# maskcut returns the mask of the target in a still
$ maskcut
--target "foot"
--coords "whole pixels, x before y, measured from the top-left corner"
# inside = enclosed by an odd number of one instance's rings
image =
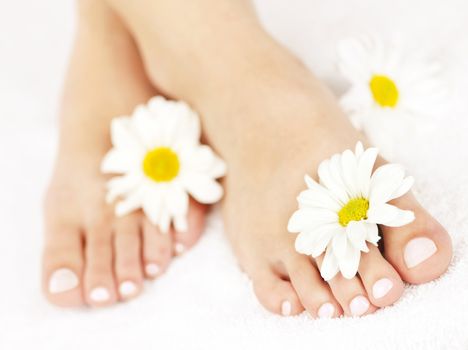
[[[80,1],[80,13],[78,34],[66,84],[62,113],[59,150],[54,172],[46,197],[45,206],[45,245],[43,259],[43,290],[49,301],[59,306],[77,306],[85,304],[92,306],[103,306],[135,297],[142,290],[144,278],[154,279],[165,271],[173,255],[182,253],[196,242],[202,231],[206,207],[192,201],[189,210],[189,230],[183,233],[162,234],[139,212],[120,218],[113,217],[113,209],[104,202],[106,178],[99,171],[101,159],[110,147],[108,130],[111,117],[131,113],[136,104],[145,102],[156,93],[146,79],[135,45],[117,18],[99,1]]]
[[[294,64],[290,76],[309,77],[298,84],[289,80],[266,82],[253,79],[245,83],[243,91],[231,92],[239,104],[237,109],[230,98],[216,98],[215,107],[207,106],[204,115],[208,118],[212,112],[226,127],[217,130],[210,136],[229,164],[229,173],[226,179],[226,195],[224,206],[227,233],[242,267],[252,279],[255,293],[262,305],[272,312],[285,315],[295,315],[306,309],[313,317],[359,316],[369,314],[398,300],[402,294],[405,282],[417,284],[435,279],[446,270],[451,259],[451,241],[446,231],[418,202],[411,193],[393,201],[398,207],[414,211],[416,218],[414,222],[403,227],[395,228],[380,226],[384,247],[382,252],[374,246],[369,246],[370,252],[362,255],[358,275],[351,279],[338,275],[327,283],[320,276],[319,267],[323,257],[314,260],[295,251],[294,242],[296,235],[286,232],[288,219],[297,208],[296,195],[305,188],[303,177],[306,173],[317,178],[318,163],[335,153],[350,149],[363,137],[354,129],[338,108],[334,98],[308,73],[294,74]],[[243,140],[234,147],[228,144],[237,139]],[[275,76],[271,73],[257,76]],[[386,161],[380,158],[380,165]]]

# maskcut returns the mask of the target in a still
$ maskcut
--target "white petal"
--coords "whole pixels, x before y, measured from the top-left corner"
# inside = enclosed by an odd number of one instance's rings
[[[320,183],[333,193],[342,204],[346,204],[349,198],[344,186],[335,180],[335,176],[339,177],[341,174],[335,174],[337,175],[332,174],[331,165],[331,160],[328,159],[323,161],[319,166],[318,170],[318,174],[320,179]]]
[[[151,112],[146,105],[138,105],[133,113],[132,120],[133,127],[137,132],[143,144],[144,144],[146,149],[152,149],[156,147],[161,144],[162,138],[162,131],[160,127],[160,120],[153,114]]]
[[[338,258],[339,268],[342,274],[346,279],[350,279],[354,277],[358,270],[360,260],[361,252],[357,249],[350,245],[349,244],[345,256]]]
[[[308,232],[308,233],[303,232],[303,233],[298,234],[295,241],[295,248],[297,252],[303,254],[310,255],[312,250],[314,246],[314,244],[317,239],[318,238],[316,234],[312,232]]]
[[[226,174],[226,165],[224,161],[217,157],[209,146],[204,145],[200,145],[194,149],[190,147],[190,150],[185,150],[181,152],[182,156],[184,160],[184,168],[188,169],[189,172],[196,172],[204,174],[209,177],[214,179],[222,177]]]
[[[408,192],[410,190],[414,183],[414,179],[412,176],[408,176],[402,181],[400,187],[396,189],[390,197],[389,200],[390,200],[401,197],[402,196]]]
[[[362,154],[359,158],[358,163],[358,176],[357,174],[358,179],[359,187],[362,197],[368,198],[369,194],[370,182],[372,172],[378,153],[378,148],[368,148]]]
[[[353,198],[357,197],[361,195],[360,190],[358,183],[357,162],[355,154],[350,150],[345,150],[342,154],[341,158],[342,178],[346,187],[346,189],[350,197]]]
[[[171,222],[171,216],[168,211],[166,207],[163,204],[158,220],[157,225],[162,234],[166,234],[169,233],[170,226]]]
[[[156,184],[154,187],[148,188],[144,194],[144,199],[142,207],[145,214],[153,225],[157,226],[159,222],[160,216],[164,202],[163,193]]]
[[[288,231],[293,233],[298,232],[312,232],[322,225],[332,223],[338,223],[338,218],[337,213],[326,209],[318,208],[302,208],[293,213],[293,214],[289,220],[288,225]]]
[[[347,251],[348,247],[348,239],[346,234],[344,230],[343,234],[339,234],[334,236],[332,241],[332,245],[333,251],[336,257],[339,259],[345,255]]]
[[[369,249],[366,243],[366,238],[368,233],[367,230],[366,223],[362,221],[350,221],[346,229],[346,233],[351,244],[357,249],[364,252],[368,252]]]
[[[186,191],[180,186],[174,183],[169,184],[165,197],[165,201],[167,205],[169,212],[172,216],[186,216],[188,211],[189,197]]]
[[[140,153],[144,151],[144,147],[141,141],[140,141],[133,128],[131,118],[125,117],[119,117],[113,119],[111,123],[111,136],[112,144],[117,148],[131,152],[138,152]]]
[[[184,186],[193,198],[200,203],[205,204],[210,204],[214,203],[218,201],[222,198],[223,194],[223,189],[221,185],[217,182],[208,177],[201,174],[196,174],[194,173],[189,176],[184,176],[183,181]]]
[[[115,177],[111,179],[107,182],[106,186],[108,190],[106,197],[106,203],[111,204],[117,197],[125,195],[129,192],[135,189],[142,181],[142,177],[140,173],[133,172],[122,176]]]
[[[321,208],[328,209],[332,211],[338,212],[342,207],[338,201],[333,197],[329,191],[320,186],[319,188],[311,189],[306,190],[301,192],[297,198],[299,203],[300,207],[316,207]]]
[[[321,275],[324,280],[327,281],[331,280],[338,272],[339,270],[338,262],[336,258],[333,253],[333,250],[330,245],[329,246],[326,251],[325,255],[320,268]]]
[[[129,150],[113,148],[106,154],[101,163],[101,172],[106,173],[125,173],[133,170],[138,164],[142,159],[143,152],[134,153]]]
[[[321,227],[314,233],[317,237],[313,248],[309,253],[314,259],[321,255],[326,248],[329,244],[333,237],[337,235],[345,235],[345,230],[338,224],[329,224]]]
[[[389,201],[392,195],[402,184],[404,177],[404,170],[402,166],[397,164],[387,164],[378,168],[374,173],[371,178],[370,190],[369,197],[371,203],[385,203]]]
[[[364,150],[364,149],[363,145],[361,141],[358,141],[355,147],[355,154],[358,158],[363,154]]]
[[[133,192],[124,199],[116,204],[115,211],[116,216],[120,217],[128,214],[133,211],[138,209],[142,207],[143,202],[143,198],[142,189],[140,188]]]
[[[365,224],[366,232],[366,240],[376,246],[378,245],[378,241],[380,240],[379,232],[377,224],[370,223],[366,222]]]
[[[381,224],[386,226],[397,227],[405,225],[413,221],[414,219],[414,212],[407,210],[402,210],[392,205],[388,204],[381,204],[379,205],[371,206],[368,211],[368,217],[367,221],[371,223]]]

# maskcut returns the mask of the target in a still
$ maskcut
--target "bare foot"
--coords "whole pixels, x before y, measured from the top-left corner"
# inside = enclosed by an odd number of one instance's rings
[[[136,104],[145,102],[156,93],[146,78],[134,43],[118,19],[101,1],[79,1],[79,15],[78,32],[65,88],[61,120],[60,145],[53,176],[46,196],[45,207],[45,244],[43,262],[43,287],[45,295],[52,303],[62,306],[75,306],[86,304],[93,306],[103,306],[135,297],[141,292],[143,278],[156,278],[166,269],[173,255],[181,253],[195,243],[202,231],[206,207],[192,201],[189,210],[189,230],[184,233],[161,234],[140,212],[118,219],[114,217],[112,208],[104,203],[106,178],[99,172],[101,159],[110,147],[109,130],[110,120],[115,116],[131,113]]]
[[[152,80],[172,95],[190,102],[201,114],[205,135],[227,163],[229,172],[225,181],[226,195],[224,202],[225,227],[240,264],[252,279],[257,298],[270,311],[285,315],[297,314],[305,309],[313,316],[334,317],[341,315],[364,315],[395,302],[403,292],[403,282],[422,283],[438,277],[446,270],[451,258],[451,241],[446,231],[420,205],[411,193],[395,201],[399,208],[413,210],[417,218],[412,224],[398,228],[381,227],[385,247],[383,254],[375,247],[362,256],[358,275],[350,280],[338,275],[327,283],[319,275],[320,258],[314,261],[294,250],[295,236],[287,232],[288,219],[297,207],[295,197],[304,188],[303,177],[306,172],[316,178],[318,163],[334,154],[353,147],[362,136],[350,124],[339,108],[334,98],[300,62],[265,33],[259,24],[249,1],[172,0],[168,1],[143,0],[136,2],[109,0],[135,34]]]

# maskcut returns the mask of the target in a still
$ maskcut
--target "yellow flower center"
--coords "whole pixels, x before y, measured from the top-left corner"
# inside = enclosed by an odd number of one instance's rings
[[[379,75],[374,75],[369,83],[370,89],[373,95],[373,97],[376,103],[383,107],[389,107],[393,108],[397,105],[399,98],[399,92],[397,87],[394,81],[387,76]]]
[[[339,222],[344,228],[352,221],[359,221],[363,219],[367,219],[367,212],[369,208],[369,201],[364,198],[356,198],[350,200],[346,205],[342,207],[340,211],[338,212]]]
[[[146,176],[153,180],[157,182],[168,182],[174,179],[178,175],[180,166],[179,160],[177,154],[168,147],[157,147],[147,153],[143,161],[143,171]]]

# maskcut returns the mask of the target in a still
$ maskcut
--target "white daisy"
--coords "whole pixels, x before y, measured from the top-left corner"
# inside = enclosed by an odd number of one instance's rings
[[[131,117],[118,117],[113,120],[111,126],[111,137],[113,148],[107,153],[101,165],[102,173],[122,174],[108,181],[107,201],[111,203],[118,199],[115,208],[116,216],[122,216],[141,208],[152,223],[158,226],[162,232],[168,232],[172,221],[177,231],[187,231],[187,214],[189,202],[189,194],[200,203],[209,204],[217,202],[223,196],[223,189],[215,179],[222,177],[226,171],[225,163],[213,153],[208,146],[200,144],[200,124],[198,115],[183,102],[168,101],[161,97],[154,97],[147,104],[138,106]]]
[[[380,239],[377,224],[395,227],[402,226],[414,221],[414,212],[406,210],[402,210],[393,205],[386,203],[409,192],[414,181],[412,177],[405,177],[405,172],[402,166],[395,164],[385,164],[372,172],[379,151],[375,148],[363,149],[362,143],[358,142],[354,153],[349,149],[340,154],[336,154],[319,165],[318,172],[320,184],[306,175],[305,179],[308,189],[300,193],[298,197],[299,208],[291,217],[288,224],[288,230],[293,233],[299,233],[295,242],[295,247],[298,252],[316,258],[326,251],[321,267],[321,275],[326,280],[331,280],[340,270],[344,277],[350,279],[357,274],[361,252],[369,252],[366,241],[376,245]]]
[[[393,120],[401,116],[404,121],[416,117],[425,117],[437,115],[447,94],[447,90],[440,78],[440,65],[436,62],[431,62],[416,56],[404,55],[393,46],[386,44],[375,38],[368,38],[342,40],[338,45],[338,67],[340,71],[350,84],[350,88],[341,99],[341,105],[351,118],[355,127],[366,130],[374,125],[381,125],[386,118]]]

